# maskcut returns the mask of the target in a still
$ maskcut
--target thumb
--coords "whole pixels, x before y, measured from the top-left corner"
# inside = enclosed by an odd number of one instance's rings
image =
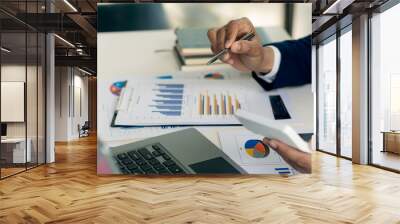
[[[280,142],[276,140],[270,139],[265,137],[263,140],[263,143],[269,146],[274,149],[278,149],[279,145],[280,147]]]
[[[233,43],[230,50],[234,53],[239,54],[246,54],[246,55],[254,57],[259,56],[262,54],[262,46],[256,41],[241,40]]]

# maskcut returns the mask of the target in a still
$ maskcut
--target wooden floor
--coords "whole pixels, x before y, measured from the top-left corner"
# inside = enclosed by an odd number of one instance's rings
[[[0,181],[0,223],[155,223],[375,223],[400,223],[400,175],[372,167],[353,165],[349,161],[340,159],[321,153],[314,153],[313,158],[313,175],[299,175],[287,178],[276,176],[249,176],[160,178],[132,177],[122,176],[102,177],[96,176],[96,140],[94,137],[67,144],[56,144],[56,163],[40,167]]]

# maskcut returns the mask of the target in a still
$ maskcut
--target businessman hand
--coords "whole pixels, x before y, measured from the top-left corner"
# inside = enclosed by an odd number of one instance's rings
[[[256,37],[249,41],[245,40],[236,41],[249,32],[256,32],[254,26],[248,18],[240,18],[242,19],[232,20],[226,25],[220,28],[216,28],[208,30],[208,37],[211,43],[211,48],[214,53],[215,54],[226,48],[230,48],[230,50],[219,59],[228,64],[241,71],[252,71],[268,73],[272,69],[274,58],[273,50],[268,47],[263,47],[257,34]]]
[[[286,144],[278,140],[272,140],[267,138],[263,138],[263,143],[267,145],[273,149],[289,164],[295,169],[303,173],[311,173],[311,154],[301,151]]]

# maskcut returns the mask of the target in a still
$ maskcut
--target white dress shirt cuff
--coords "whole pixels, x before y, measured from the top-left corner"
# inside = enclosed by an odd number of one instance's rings
[[[281,54],[279,50],[279,49],[274,46],[271,45],[266,47],[270,47],[273,50],[274,54],[274,63],[272,69],[269,73],[259,74],[261,73],[257,72],[255,73],[262,79],[269,83],[272,83],[275,79],[278,72],[281,60]]]

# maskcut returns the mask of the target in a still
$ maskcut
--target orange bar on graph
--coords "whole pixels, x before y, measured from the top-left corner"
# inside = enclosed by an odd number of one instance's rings
[[[199,113],[200,115],[204,115],[204,106],[203,97],[201,93],[199,96],[198,104],[199,104],[198,110],[199,108]]]
[[[233,106],[232,103],[232,98],[229,94],[228,99],[228,106],[227,104],[228,108],[228,112],[229,114],[233,114],[232,107]]]
[[[236,110],[240,109],[240,104],[236,96],[235,99],[235,108]]]
[[[206,100],[206,104],[205,102],[206,110],[206,114],[209,114],[207,115],[211,114],[210,107],[210,98],[208,94],[207,93]]]

